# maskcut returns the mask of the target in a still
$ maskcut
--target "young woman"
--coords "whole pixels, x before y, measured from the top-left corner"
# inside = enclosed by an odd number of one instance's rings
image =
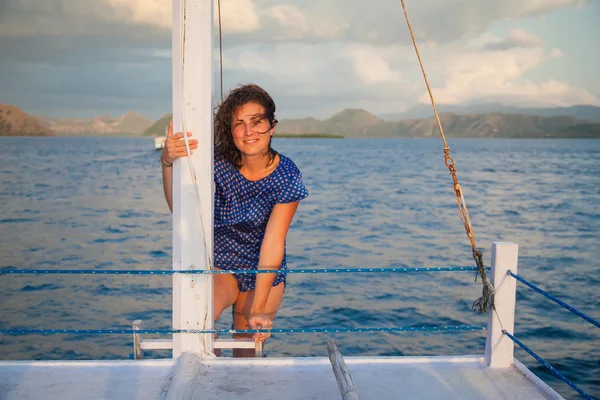
[[[223,311],[232,305],[234,309],[234,329],[270,329],[283,297],[286,279],[286,257],[285,246],[287,233],[300,201],[309,195],[303,182],[301,173],[292,160],[272,149],[271,144],[277,121],[275,117],[276,106],[269,94],[257,85],[246,85],[233,90],[217,109],[214,122],[215,148],[214,176],[216,189],[214,203],[214,269],[233,270],[274,270],[273,274],[214,274],[214,316],[216,321]],[[182,133],[173,134],[171,124],[161,158],[164,194],[172,212],[172,165],[176,158],[187,156]],[[253,356],[254,350],[235,350],[233,356]],[[261,333],[252,336],[263,343],[271,334]],[[190,151],[197,148],[198,140],[189,139]]]

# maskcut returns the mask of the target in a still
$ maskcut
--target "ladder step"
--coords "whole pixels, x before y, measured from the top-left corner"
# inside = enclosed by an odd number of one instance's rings
[[[219,338],[219,339],[214,340],[214,348],[221,349],[255,349],[256,345],[255,340],[251,338],[222,338],[224,339]]]
[[[173,344],[171,339],[145,339],[141,341],[141,349],[146,350],[164,350],[173,348]]]
[[[220,338],[214,340],[214,349],[255,349],[256,345],[254,339],[250,338]],[[173,343],[171,339],[145,339],[141,341],[141,349],[146,350],[165,350],[173,348]]]
[[[263,344],[255,341],[253,338],[219,338],[214,340],[213,347],[215,350],[226,349],[254,349],[255,357],[263,357]],[[133,357],[134,359],[138,360],[143,358],[143,350],[169,350],[173,349],[173,339],[143,339],[142,335],[138,333],[133,333],[134,348]],[[143,320],[135,320],[132,325],[133,331],[140,331]]]

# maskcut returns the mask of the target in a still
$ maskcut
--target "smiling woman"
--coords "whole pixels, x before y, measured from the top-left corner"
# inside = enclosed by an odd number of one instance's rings
[[[217,157],[224,158],[239,168],[245,168],[241,160],[244,154],[251,156],[257,152],[264,152],[270,166],[274,161],[276,153],[271,147],[272,136],[277,122],[275,118],[276,105],[270,95],[257,85],[246,85],[232,91],[219,107],[215,119],[215,153]]]
[[[218,108],[214,122],[215,150],[214,179],[215,183],[214,214],[214,265],[216,269],[236,271],[262,269],[275,271],[267,274],[218,274],[214,276],[214,317],[216,321],[225,309],[234,306],[234,329],[270,329],[283,297],[286,281],[286,256],[285,247],[287,234],[300,201],[308,195],[301,173],[292,160],[277,152],[271,147],[272,139],[277,122],[275,118],[275,103],[267,92],[255,85],[246,85],[232,91]],[[172,165],[175,159],[187,155],[182,133],[173,134],[171,124],[161,159],[162,164],[164,193],[172,211],[172,188],[173,178]],[[234,356],[254,356],[254,350],[234,350]],[[199,143],[195,140],[189,140],[190,151],[196,149]],[[265,341],[270,334],[253,335],[259,341]]]

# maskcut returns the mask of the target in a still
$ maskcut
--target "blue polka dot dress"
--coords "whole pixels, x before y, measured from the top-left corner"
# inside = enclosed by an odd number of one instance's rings
[[[227,270],[257,270],[261,246],[270,214],[277,203],[287,203],[305,199],[309,195],[302,179],[302,174],[292,160],[280,153],[280,162],[271,174],[259,181],[251,181],[244,177],[235,166],[225,160],[215,160],[214,169],[215,191],[214,216],[214,267]],[[255,287],[256,274],[235,274],[240,292],[249,291]],[[278,272],[273,287],[285,281],[286,276],[284,272]],[[287,269],[285,252],[279,271]]]

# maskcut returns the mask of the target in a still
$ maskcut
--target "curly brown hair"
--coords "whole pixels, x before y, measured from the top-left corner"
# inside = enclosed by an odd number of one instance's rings
[[[262,106],[265,111],[265,116],[272,125],[277,123],[275,116],[276,107],[274,102],[270,95],[263,89],[257,85],[253,84],[247,84],[239,87],[230,92],[226,99],[219,105],[215,108],[214,123],[214,135],[215,157],[221,160],[227,160],[239,168],[243,165],[242,160],[241,153],[235,145],[232,134],[232,120],[238,108],[248,103],[256,103]],[[268,165],[272,164],[277,153],[271,147],[272,138],[270,139],[268,151],[269,157]]]

